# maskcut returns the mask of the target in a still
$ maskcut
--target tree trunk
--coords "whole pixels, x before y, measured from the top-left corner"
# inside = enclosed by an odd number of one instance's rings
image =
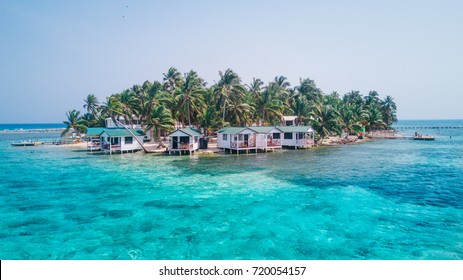
[[[226,104],[224,101],[223,115],[223,123],[225,123],[225,116]]]
[[[153,142],[154,140],[154,128],[152,128],[149,130],[150,138],[150,142]]]
[[[188,102],[187,107],[188,118],[189,124],[189,128],[191,126],[191,122],[190,111],[190,105]]]

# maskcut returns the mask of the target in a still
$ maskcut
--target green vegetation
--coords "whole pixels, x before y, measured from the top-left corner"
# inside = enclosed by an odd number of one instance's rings
[[[388,96],[382,101],[376,91],[371,91],[364,97],[357,91],[352,91],[341,96],[336,91],[325,95],[311,79],[301,79],[299,85],[292,87],[285,76],[278,76],[266,85],[259,79],[255,79],[248,85],[243,84],[238,74],[230,69],[219,73],[220,79],[209,88],[193,69],[183,75],[172,67],[164,75],[163,81],[146,82],[110,96],[101,104],[93,94],[88,95],[83,106],[87,111],[82,117],[77,109],[67,112],[67,130],[72,129],[79,133],[87,127],[104,126],[104,118],[123,118],[130,124],[139,119],[144,125],[145,131],[158,138],[164,133],[172,130],[176,121],[182,126],[193,126],[204,129],[206,134],[210,134],[223,126],[268,125],[280,124],[284,115],[295,115],[299,125],[312,125],[316,131],[318,140],[333,134],[339,135],[343,132],[354,134],[363,127],[368,131],[388,128],[397,121],[396,112],[397,108],[392,97]]]

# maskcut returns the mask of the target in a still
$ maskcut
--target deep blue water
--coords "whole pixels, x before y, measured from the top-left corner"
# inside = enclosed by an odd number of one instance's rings
[[[62,123],[47,123],[43,124],[0,124],[0,132],[3,131],[7,130],[11,131],[26,130],[33,130],[54,129],[63,129],[67,126]]]
[[[390,140],[377,140],[351,145],[247,155],[179,156],[158,156],[140,153],[108,156],[91,154],[62,146],[12,147],[9,142],[25,138],[23,134],[0,134],[0,259],[463,259],[463,129],[418,131],[423,134],[437,135],[436,141]],[[58,137],[58,132],[38,135],[45,138]],[[451,121],[452,125],[462,125],[463,121]],[[414,131],[401,131],[409,136]],[[428,125],[436,122],[426,121]]]

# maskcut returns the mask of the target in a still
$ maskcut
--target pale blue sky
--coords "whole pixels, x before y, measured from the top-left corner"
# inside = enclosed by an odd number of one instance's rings
[[[193,69],[210,84],[219,79],[218,72],[230,68],[239,74],[246,84],[256,77],[268,82],[278,75],[285,75],[294,87],[301,78],[311,77],[325,93],[336,91],[342,94],[356,89],[365,95],[371,90],[377,90],[381,97],[392,95],[398,106],[398,118],[403,119],[463,119],[463,94],[461,85],[463,80],[463,1],[235,1],[93,1],[35,1],[1,0],[0,5],[0,123],[49,122],[62,122],[65,118],[65,111],[76,108],[83,112],[83,99],[92,92],[102,101],[109,95],[145,81],[162,80],[162,76],[172,65],[183,73]]]

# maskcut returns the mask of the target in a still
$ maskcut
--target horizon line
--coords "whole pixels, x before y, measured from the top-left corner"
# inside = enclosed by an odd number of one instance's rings
[[[398,119],[398,121],[463,121],[463,118],[459,119],[451,118],[443,118],[427,119],[429,118],[423,119],[415,119],[408,118],[404,119]],[[30,124],[43,124],[43,125],[47,124],[51,124],[55,125],[57,124],[61,124],[65,125],[63,122],[63,121],[59,122],[28,122],[8,123],[0,123],[0,125],[11,125]]]

